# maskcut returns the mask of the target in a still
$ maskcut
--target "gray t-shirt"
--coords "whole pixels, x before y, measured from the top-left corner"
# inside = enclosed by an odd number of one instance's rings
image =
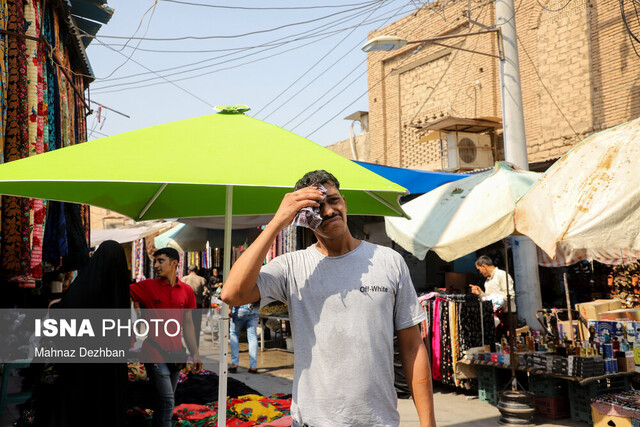
[[[394,387],[393,348],[394,331],[411,327],[426,319],[421,308],[405,262],[397,252],[390,248],[362,242],[356,249],[342,256],[330,257],[321,254],[314,245],[306,249],[279,256],[262,268],[257,283],[261,297],[261,307],[276,300],[288,304],[293,338],[295,362],[291,413],[295,425],[315,427],[360,426],[398,426],[397,397]]]

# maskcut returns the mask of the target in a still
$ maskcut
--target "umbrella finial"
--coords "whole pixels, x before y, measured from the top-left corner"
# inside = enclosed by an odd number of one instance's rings
[[[219,110],[219,113],[224,114],[242,114],[251,109],[251,108],[246,105],[240,104],[236,104],[238,105],[230,106],[216,106],[215,108]]]

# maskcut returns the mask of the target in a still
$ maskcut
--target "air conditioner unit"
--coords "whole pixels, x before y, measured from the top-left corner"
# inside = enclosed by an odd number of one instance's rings
[[[491,167],[494,163],[492,142],[490,135],[484,134],[458,132],[456,133],[449,133],[446,135],[448,164],[447,170],[474,169]]]

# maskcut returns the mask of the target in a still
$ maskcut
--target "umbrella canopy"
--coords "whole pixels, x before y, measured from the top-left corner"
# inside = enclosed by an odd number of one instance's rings
[[[582,141],[556,162],[517,204],[515,218],[517,231],[528,236],[545,252],[552,258],[566,259],[568,264],[583,260],[600,260],[621,263],[632,262],[639,257],[640,245],[640,168],[640,118],[595,134]]]
[[[171,247],[182,252],[188,252],[201,251],[206,249],[208,242],[211,247],[218,248],[224,246],[224,232],[220,229],[212,229],[199,227],[187,224],[179,224],[154,238],[154,245],[158,248]],[[260,232],[256,227],[249,229],[234,229],[232,233],[232,246],[242,245],[246,241],[248,236],[256,235]]]
[[[414,169],[393,167],[365,162],[357,161],[354,162],[386,178],[402,186],[408,190],[410,194],[422,193],[426,193],[446,183],[459,180],[466,177],[470,176],[469,174],[427,171]]]
[[[515,203],[539,178],[541,174],[521,170],[505,162],[497,162],[492,170],[472,175],[466,178],[443,185],[403,205],[403,209],[410,215],[412,219],[396,218],[385,218],[387,234],[390,238],[420,259],[424,259],[429,250],[435,251],[443,260],[450,261],[461,257],[510,235],[514,232],[514,222],[513,215]]]
[[[288,131],[244,115],[245,108],[224,108],[221,113],[159,125],[84,143],[0,165],[0,194],[39,198],[89,204],[106,208],[129,216],[137,220],[213,216],[225,216],[224,257],[224,277],[229,277],[232,217],[236,215],[262,215],[275,213],[285,193],[292,191],[293,184],[306,172],[319,169],[329,170],[340,182],[340,191],[347,198],[350,214],[377,215],[405,215],[398,202],[400,195],[408,193],[405,189],[327,149]],[[220,318],[220,369],[219,402],[226,399],[228,321]],[[218,417],[218,425],[225,426],[225,412]],[[228,313],[225,303],[220,312]]]
[[[91,141],[0,165],[0,194],[84,203],[111,209],[139,221],[148,219],[221,216],[225,214],[225,187],[233,184],[233,215],[260,215],[274,213],[285,194],[306,171],[326,169],[337,177],[341,185],[341,193],[347,197],[350,214],[385,215],[403,215],[398,200],[399,195],[406,193],[405,189],[304,138],[275,126],[239,113],[230,112],[216,114],[159,125]]]

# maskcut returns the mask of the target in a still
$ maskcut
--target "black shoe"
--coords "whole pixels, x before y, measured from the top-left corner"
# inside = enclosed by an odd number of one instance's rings
[[[252,374],[256,374],[258,373],[258,369],[256,368],[251,368],[247,371]]]
[[[228,372],[231,373],[237,373],[237,366],[231,366],[228,368]]]

